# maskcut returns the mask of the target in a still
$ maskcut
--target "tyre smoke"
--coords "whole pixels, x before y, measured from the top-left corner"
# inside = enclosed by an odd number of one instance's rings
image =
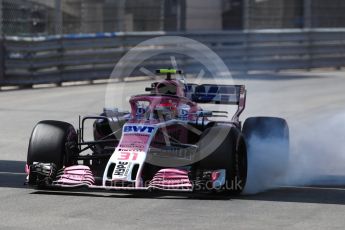
[[[334,186],[345,185],[345,112],[334,116],[318,116],[318,118],[313,120],[308,119],[295,121],[291,121],[287,120],[290,130],[290,153],[287,167],[285,168],[280,154],[282,145],[278,140],[271,139],[269,142],[275,146],[267,152],[265,145],[268,141],[263,142],[259,138],[253,137],[248,140],[253,148],[248,148],[248,175],[245,193],[252,194],[282,186],[311,186],[315,185]]]

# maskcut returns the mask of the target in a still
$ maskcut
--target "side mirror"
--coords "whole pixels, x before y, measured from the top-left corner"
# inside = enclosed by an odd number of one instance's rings
[[[197,111],[197,116],[200,117],[212,117],[213,115],[212,111],[202,110],[204,111]]]
[[[145,91],[150,92],[156,88],[148,87],[147,87],[146,86]]]

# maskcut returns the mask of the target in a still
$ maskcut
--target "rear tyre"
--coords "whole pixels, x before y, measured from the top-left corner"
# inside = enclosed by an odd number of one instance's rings
[[[200,160],[199,164],[199,168],[203,170],[207,170],[226,169],[226,180],[225,184],[222,188],[222,191],[232,195],[240,194],[243,190],[245,186],[247,177],[247,155],[245,141],[239,130],[233,126],[222,126],[218,125],[207,129],[202,136],[199,145],[200,151],[205,151],[205,149],[213,149],[211,154]],[[226,135],[218,135],[221,133]]]
[[[252,117],[245,120],[243,127],[243,132],[245,139],[248,152],[248,159],[249,167],[248,184],[247,188],[249,192],[258,192],[274,185],[275,184],[284,182],[282,180],[286,173],[289,165],[289,130],[287,122],[283,118],[269,117]]]
[[[77,140],[77,136],[74,127],[70,124],[65,122],[59,121],[48,120],[39,122],[34,128],[30,139],[27,158],[27,164],[30,165],[34,162],[47,163],[52,163],[56,165],[57,169],[60,169],[64,166],[68,166],[74,163],[71,159],[73,148],[76,148]]]

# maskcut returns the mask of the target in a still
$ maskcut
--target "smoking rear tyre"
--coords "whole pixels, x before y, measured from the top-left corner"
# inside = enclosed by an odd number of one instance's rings
[[[289,163],[289,130],[287,122],[283,119],[274,117],[253,117],[246,119],[246,120],[243,126],[243,133],[245,137],[248,154],[248,162],[249,166],[248,175],[248,182],[247,189],[251,192],[256,192],[271,186],[276,183],[281,183],[281,180],[286,173]]]
[[[34,162],[49,163],[54,163],[57,167],[59,169],[72,163],[71,158],[70,148],[77,143],[77,136],[75,130],[71,124],[64,122],[58,121],[48,120],[39,122],[34,128],[30,139],[27,158],[27,164],[30,165]]]
[[[287,141],[289,141],[289,130],[287,122],[283,118],[273,117],[251,117],[246,119],[244,124],[243,127],[243,132],[246,138],[248,138],[252,136],[255,136],[266,139],[271,138],[278,138],[283,139]]]
[[[207,170],[226,169],[226,184],[221,189],[228,194],[236,195],[241,193],[246,185],[247,173],[247,154],[245,142],[243,137],[239,130],[233,126],[223,126],[219,125],[207,129],[202,136],[199,145],[200,151],[206,152],[209,150],[213,152],[199,161],[199,168],[203,170]]]

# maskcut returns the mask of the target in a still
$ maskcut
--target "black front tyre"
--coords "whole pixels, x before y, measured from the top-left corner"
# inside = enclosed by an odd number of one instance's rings
[[[60,169],[64,166],[70,165],[74,163],[71,156],[76,148],[77,144],[77,136],[74,127],[70,124],[65,122],[59,121],[48,120],[44,121],[40,121],[34,128],[30,139],[27,158],[27,163],[30,167],[34,162],[47,163],[51,163],[55,164],[57,169]]]
[[[226,183],[223,187],[222,190],[229,194],[236,195],[241,193],[246,185],[247,173],[247,153],[244,139],[240,131],[235,126],[228,126],[219,125],[206,129],[199,143],[200,151],[213,151],[209,156],[203,156],[199,163],[199,168],[208,170],[225,169],[226,171]]]

